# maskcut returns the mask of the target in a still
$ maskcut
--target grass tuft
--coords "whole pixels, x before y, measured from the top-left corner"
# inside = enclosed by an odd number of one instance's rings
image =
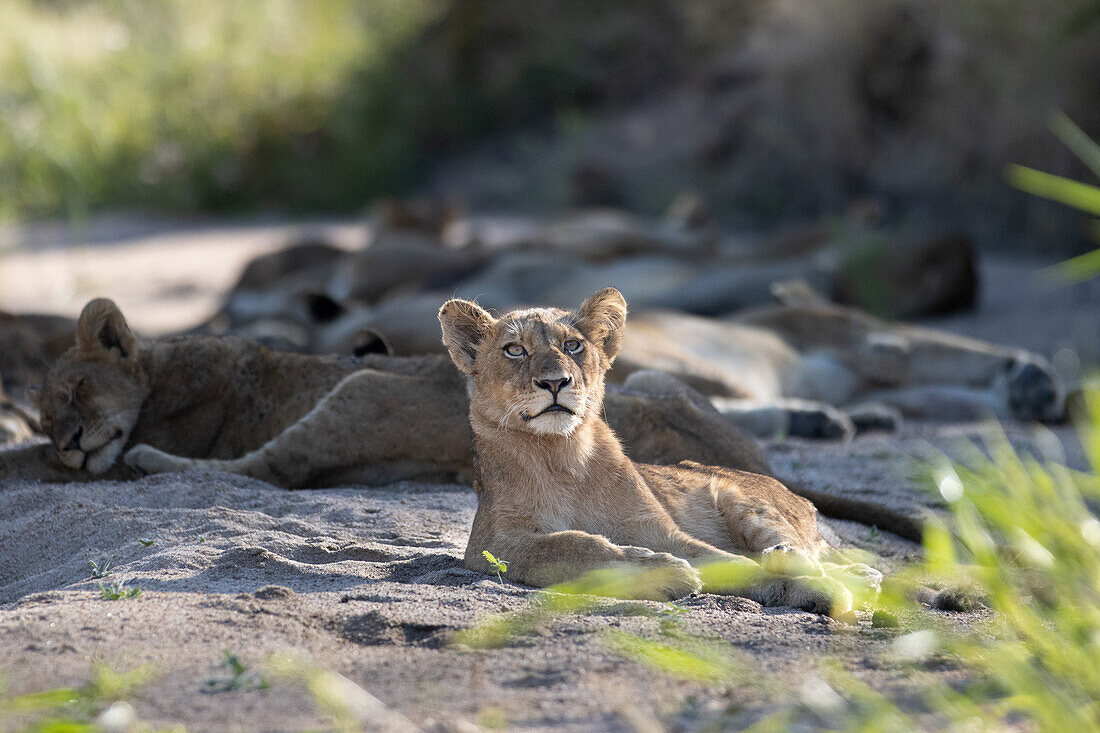
[[[138,587],[129,587],[125,585],[125,581],[118,581],[110,584],[98,583],[98,587],[101,593],[101,597],[106,600],[119,600],[139,597],[142,592],[142,588]]]
[[[97,563],[95,560],[88,561],[92,568],[91,579],[101,579],[113,575],[113,555],[108,555]]]
[[[225,668],[229,671],[229,677],[222,677],[210,678],[205,681],[203,691],[210,693],[252,689],[265,690],[270,686],[266,678],[252,670],[240,660],[240,656],[227,650],[223,650],[223,659],[219,666]]]

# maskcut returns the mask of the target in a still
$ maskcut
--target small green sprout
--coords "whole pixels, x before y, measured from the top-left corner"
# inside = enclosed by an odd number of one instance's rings
[[[507,561],[495,557],[492,553],[485,549],[482,554],[487,561],[497,573],[498,580],[503,586],[503,582],[501,574],[507,572],[508,566]]]
[[[150,546],[154,544],[156,540],[156,536],[151,538],[139,538],[140,543],[145,546]]]
[[[671,632],[677,630],[684,615],[689,613],[690,609],[677,603],[668,603],[668,604],[660,610],[660,619],[659,624],[662,632]]]
[[[677,620],[689,612],[690,609],[680,604],[673,602],[667,604],[667,606],[660,611],[661,614]]]
[[[206,680],[204,690],[209,693],[247,689],[257,689],[261,690],[268,689],[269,684],[265,678],[250,671],[247,665],[242,662],[239,656],[227,650],[223,650],[224,659],[218,666],[228,668],[231,676],[224,678],[211,678]]]
[[[125,587],[125,581],[119,581],[109,585],[102,583],[97,584],[101,592],[101,597],[106,600],[117,600],[138,597],[142,592],[141,587]]]
[[[91,579],[99,579],[107,577],[113,574],[113,555],[108,555],[98,563],[93,560],[88,561],[92,568]]]

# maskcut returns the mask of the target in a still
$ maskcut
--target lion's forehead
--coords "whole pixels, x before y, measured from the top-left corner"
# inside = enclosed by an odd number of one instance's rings
[[[510,312],[501,318],[501,336],[520,339],[545,340],[557,339],[569,334],[574,331],[567,311],[551,308],[532,308]]]
[[[42,393],[44,402],[59,405],[68,403],[70,396],[75,388],[80,385],[78,394],[84,398],[100,398],[113,399],[122,397],[130,392],[131,388],[121,373],[99,364],[78,360],[59,362],[45,377]]]
[[[511,311],[502,317],[505,320],[509,320],[518,322],[527,321],[536,321],[546,323],[557,321],[567,315],[566,311],[556,308],[535,308],[519,309]]]

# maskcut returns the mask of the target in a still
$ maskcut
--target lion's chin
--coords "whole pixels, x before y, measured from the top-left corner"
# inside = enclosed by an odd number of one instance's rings
[[[526,422],[526,427],[529,431],[538,435],[556,435],[567,436],[572,434],[582,422],[582,418],[575,413],[560,411],[542,413]]]

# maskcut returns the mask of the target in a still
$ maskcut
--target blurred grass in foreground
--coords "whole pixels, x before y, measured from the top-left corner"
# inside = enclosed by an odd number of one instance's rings
[[[120,673],[104,663],[92,663],[88,682],[80,687],[62,687],[10,697],[4,695],[5,680],[0,676],[0,730],[21,730],[27,733],[105,733],[123,731],[134,733],[181,733],[187,729],[181,725],[154,728],[140,720],[130,700],[159,674],[151,667],[141,666]],[[312,700],[319,715],[332,725],[324,729],[350,733],[365,729],[416,730],[416,726],[399,714],[391,710],[360,686],[340,674],[316,665],[299,656],[281,654],[272,656],[260,667],[282,683],[304,688]],[[250,681],[246,684],[203,688],[204,693],[232,690],[263,695],[268,689],[266,682],[261,686]],[[225,657],[232,660],[242,674],[248,668],[234,655],[226,651]]]
[[[58,688],[12,697],[3,696],[4,681],[0,678],[0,724],[15,720],[23,721],[20,730],[38,733],[93,733],[106,730],[148,730],[147,726],[137,726],[133,709],[126,700],[154,677],[151,667],[142,666],[121,673],[104,664],[92,663],[90,671],[90,680],[79,688]]]
[[[295,212],[356,211],[373,197],[408,191],[438,153],[494,130],[547,119],[607,100],[633,100],[697,64],[718,41],[738,32],[741,10],[717,0],[605,0],[601,3],[495,2],[488,0],[268,0],[264,2],[219,2],[215,0],[0,0],[0,218],[80,217],[91,211],[114,208],[217,212],[278,208]]]
[[[1100,217],[1100,187],[1018,165],[1010,165],[1007,172],[1008,181],[1018,189],[1080,210],[1093,216]],[[1100,179],[1100,146],[1092,140],[1071,120],[1064,113],[1057,113],[1051,120],[1050,126],[1055,135]],[[1075,284],[1092,279],[1100,275],[1100,248],[1052,266],[1043,271],[1047,277],[1059,283]],[[1100,218],[1091,221],[1090,234],[1100,244]]]

